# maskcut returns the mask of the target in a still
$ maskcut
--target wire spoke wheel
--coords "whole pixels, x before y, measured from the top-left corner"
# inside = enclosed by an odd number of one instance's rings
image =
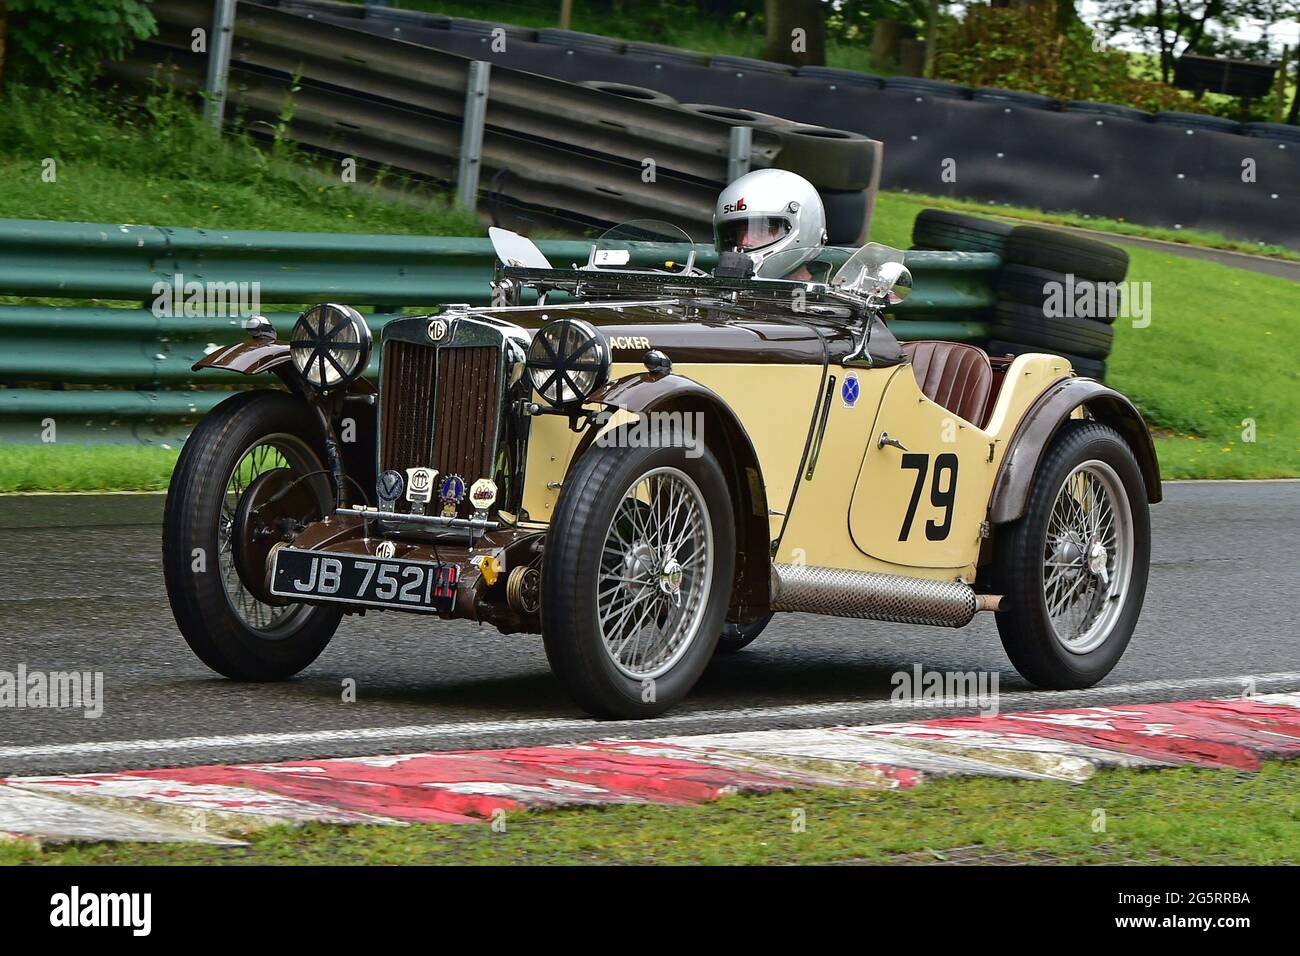
[[[1035,686],[1069,691],[1095,685],[1114,669],[1131,640],[1143,605],[1150,564],[1151,531],[1147,479],[1136,454],[1122,435],[1108,424],[1086,419],[1064,421],[1037,464],[1022,516],[1000,527],[994,539],[992,580],[1004,598],[995,620],[1005,650],[1016,669]]]
[[[619,442],[590,449],[573,464],[555,507],[543,557],[540,594],[542,634],[549,664],[576,703],[595,717],[619,719],[656,717],[681,701],[701,677],[711,658],[729,607],[737,555],[734,506],[724,472],[707,445],[694,456],[675,440],[664,443]]]
[[[185,443],[171,478],[163,515],[162,562],[169,603],[181,636],[198,658],[214,671],[234,680],[275,681],[287,679],[310,665],[328,645],[344,615],[340,608],[283,600],[271,596],[266,585],[267,559],[277,543],[293,538],[303,527],[332,512],[333,492],[323,468],[323,438],[318,415],[303,398],[280,390],[259,389],[235,393],[202,418]]]
[[[698,637],[712,584],[714,551],[712,527],[704,497],[696,483],[680,469],[661,466],[642,475],[623,493],[605,536],[597,588],[597,612],[604,649],[618,670],[636,682],[656,678],[672,669]]]
[[[1105,644],[1121,615],[1134,561],[1134,526],[1130,504],[1119,475],[1109,463],[1091,458],[1071,470],[1058,490],[1048,519],[1043,554],[1043,599],[1050,624],[1058,643],[1073,654],[1086,654]]]
[[[223,589],[232,610],[245,625],[266,639],[275,639],[291,631],[297,617],[307,612],[307,606],[300,604],[277,606],[265,603],[252,594],[241,580],[235,561],[234,548],[241,544],[235,540],[235,518],[241,498],[255,479],[271,470],[289,468],[301,478],[318,469],[313,456],[297,437],[281,434],[260,438],[240,455],[227,479],[218,524],[218,570]]]

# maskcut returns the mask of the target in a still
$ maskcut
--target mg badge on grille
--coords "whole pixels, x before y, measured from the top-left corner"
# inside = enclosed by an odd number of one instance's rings
[[[447,336],[449,329],[449,325],[447,321],[443,319],[432,319],[427,326],[427,334],[430,340],[434,342],[440,342]]]
[[[378,477],[376,485],[377,496],[381,510],[389,511],[393,510],[397,500],[401,497],[406,483],[399,471],[389,469],[382,472]]]
[[[459,503],[464,499],[466,491],[465,483],[460,476],[452,474],[445,477],[442,481],[439,488],[439,497],[442,503],[442,516],[447,517],[453,517],[457,515]]]
[[[437,472],[427,467],[415,467],[407,469],[407,482],[406,497],[412,504],[412,512],[421,515],[424,511],[424,505],[431,501],[433,487]]]

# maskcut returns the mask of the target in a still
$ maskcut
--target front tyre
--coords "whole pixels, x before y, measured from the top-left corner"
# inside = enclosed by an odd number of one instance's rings
[[[168,596],[179,630],[194,653],[211,669],[233,680],[264,681],[286,679],[312,663],[331,639],[342,615],[339,610],[292,603],[270,604],[263,587],[268,528],[243,540],[237,532],[241,501],[271,480],[294,484],[293,492],[279,497],[291,508],[282,519],[304,525],[332,512],[332,496],[324,474],[321,427],[308,403],[286,392],[265,390],[240,393],[218,405],[198,424],[185,444],[169,485],[163,521],[163,566]],[[240,561],[250,553],[257,557]]]
[[[646,718],[662,713],[684,698],[707,666],[723,625],[732,587],[735,562],[735,530],[730,496],[721,468],[709,450],[690,458],[683,447],[630,448],[594,447],[581,457],[566,479],[551,524],[543,564],[541,617],[544,643],[552,669],[578,705],[594,716],[619,719]]]
[[[1041,462],[1031,490],[1025,516],[999,530],[995,550],[995,579],[1004,599],[996,620],[1004,647],[1015,669],[1037,686],[1052,689],[1079,689],[1098,683],[1115,666],[1132,636],[1144,599],[1150,560],[1150,524],[1146,488],[1135,456],[1117,432],[1096,422],[1070,420],[1062,427]]]

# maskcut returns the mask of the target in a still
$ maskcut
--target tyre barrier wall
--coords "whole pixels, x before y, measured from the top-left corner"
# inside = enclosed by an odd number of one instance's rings
[[[754,110],[866,135],[884,143],[890,159],[879,183],[883,188],[1083,213],[1157,226],[1217,231],[1237,238],[1300,247],[1300,127],[1271,123],[1240,123],[1219,117],[1177,112],[1152,114],[1121,105],[1058,100],[1026,93],[987,89],[909,77],[881,77],[813,66],[796,71],[776,64],[703,54],[556,31],[513,30],[503,51],[492,52],[489,26],[470,29],[463,20],[415,13],[295,0],[280,7],[316,17],[351,16],[356,28],[405,37],[426,46],[573,82],[602,80],[651,89],[686,102]],[[956,175],[945,183],[945,169]]]
[[[1017,355],[1027,352],[1047,352],[1066,356],[1079,374],[1103,380],[1114,337],[1113,325],[1122,301],[1118,290],[1128,271],[1128,254],[1122,248],[1059,230],[1036,226],[1021,226],[935,209],[922,210],[914,223],[913,244],[922,249],[957,250],[996,255],[1004,261],[998,276],[993,320],[990,324],[990,338],[980,344],[992,355]],[[1074,308],[1080,299],[1070,293],[1085,290],[1109,288],[1117,293],[1086,297],[1087,309]]]
[[[189,367],[213,347],[243,338],[240,319],[223,315],[155,314],[152,305],[166,288],[180,304],[190,282],[220,284],[232,302],[246,282],[246,299],[256,287],[261,306],[282,337],[287,336],[298,313],[293,307],[323,301],[342,301],[361,307],[376,333],[403,308],[432,310],[442,303],[489,304],[495,256],[488,239],[205,230],[137,225],[0,220],[0,295],[96,301],[76,306],[2,305],[0,315],[0,441],[40,442],[48,419],[56,422],[58,440],[175,445],[185,439],[189,425],[248,377],[216,371],[193,373]],[[1000,258],[988,253],[909,251],[905,259],[914,276],[914,294],[888,313],[892,330],[903,340],[936,338],[977,343],[988,339]],[[580,241],[541,241],[539,245],[553,262],[586,261],[591,243]],[[697,264],[711,270],[717,259],[711,246],[697,246]],[[827,258],[842,262],[852,250],[834,249]]]
[[[642,87],[609,82],[576,83],[511,69],[497,57],[490,73],[480,165],[480,192],[498,224],[525,230],[530,226],[599,226],[639,218],[664,218],[684,226],[698,242],[710,239],[713,204],[729,178],[730,134],[736,125],[753,127],[748,163],[754,167],[778,166],[802,172],[822,190],[831,215],[832,243],[852,244],[864,240],[881,165],[881,145],[853,132],[806,127],[775,117],[677,107],[676,98]],[[492,52],[494,24],[458,21],[457,36],[471,41],[464,51],[415,44],[433,31],[402,26],[409,17],[360,19],[366,8],[334,4],[309,14],[300,5],[271,6],[242,1],[237,7],[225,111],[254,133],[274,127],[292,99],[288,137],[315,150],[450,182],[457,178],[469,63]],[[193,30],[211,25],[213,0],[158,0],[153,7],[160,33],[107,71],[114,80],[142,87],[162,80],[192,93],[204,89],[208,55],[191,52]],[[528,43],[561,60],[572,52],[516,29],[501,35],[507,46]],[[373,7],[385,16],[404,12]]]

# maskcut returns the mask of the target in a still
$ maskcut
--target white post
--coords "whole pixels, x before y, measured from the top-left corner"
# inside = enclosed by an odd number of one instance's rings
[[[456,204],[461,208],[473,213],[476,208],[478,187],[481,165],[482,144],[487,104],[490,70],[490,63],[483,61],[472,61],[469,67],[458,171]]]
[[[208,44],[208,59],[205,89],[207,96],[204,108],[205,118],[218,132],[222,128],[236,11],[236,0],[214,0],[214,12],[211,33]]]
[[[750,171],[750,166],[752,146],[752,127],[737,126],[730,129],[729,134],[729,148],[727,170],[727,183],[733,182]]]

